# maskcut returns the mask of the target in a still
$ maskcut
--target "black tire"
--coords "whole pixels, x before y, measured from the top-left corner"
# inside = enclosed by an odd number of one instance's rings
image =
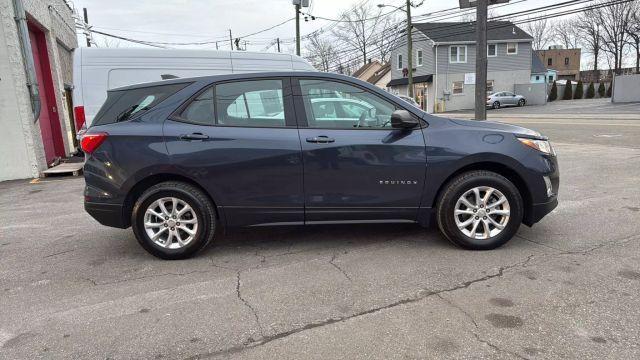
[[[492,106],[494,110],[495,109],[499,109],[500,107],[501,106],[499,101],[495,101]]]
[[[518,103],[518,106],[521,107],[525,106],[526,101],[524,100],[526,99],[520,99]]]
[[[453,243],[463,248],[477,250],[488,250],[500,247],[512,238],[517,231],[522,221],[524,211],[522,197],[516,186],[509,180],[503,176],[493,172],[481,170],[477,170],[464,173],[451,180],[444,188],[438,200],[437,207],[437,220],[439,228],[445,237]],[[454,213],[456,202],[465,192],[479,186],[490,186],[504,194],[509,203],[511,212],[505,228],[495,236],[488,239],[474,239],[464,234],[456,225]]]
[[[137,200],[133,208],[131,219],[132,229],[140,245],[151,254],[162,259],[173,260],[189,258],[198,251],[202,249],[213,240],[217,227],[217,220],[215,206],[206,194],[198,188],[187,183],[170,181],[157,184],[146,190]],[[160,246],[151,239],[144,229],[144,215],[147,207],[155,201],[164,197],[175,197],[187,203],[194,211],[198,219],[198,228],[192,240],[182,248],[171,249]]]

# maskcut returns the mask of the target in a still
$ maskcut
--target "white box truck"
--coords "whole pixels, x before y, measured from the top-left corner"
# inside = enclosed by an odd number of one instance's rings
[[[77,48],[74,53],[73,74],[73,100],[75,123],[78,130],[85,124],[89,125],[106,98],[107,90],[128,85],[178,77],[189,77],[236,73],[244,73],[270,71],[315,71],[312,65],[302,58],[294,55],[279,53],[268,53],[237,51],[165,49],[123,48]]]

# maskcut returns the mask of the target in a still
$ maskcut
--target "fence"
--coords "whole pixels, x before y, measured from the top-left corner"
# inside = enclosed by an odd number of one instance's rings
[[[527,84],[514,84],[514,92],[519,95],[523,95],[526,99],[527,105],[542,105],[546,104],[547,100],[547,84],[543,83],[531,83]]]
[[[635,75],[619,75],[615,76],[613,81],[612,98],[612,102],[618,103],[629,102],[640,102],[640,73]]]

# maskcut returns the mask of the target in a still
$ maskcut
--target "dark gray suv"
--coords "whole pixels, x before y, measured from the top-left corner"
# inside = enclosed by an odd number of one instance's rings
[[[272,73],[226,75],[148,83],[112,90],[81,141],[86,154],[85,175],[85,210],[102,224],[119,228],[132,227],[138,242],[151,253],[165,259],[187,258],[213,240],[221,227],[277,225],[414,222],[426,226],[436,222],[446,238],[459,246],[472,249],[493,249],[505,243],[515,234],[521,223],[531,226],[557,206],[559,173],[555,154],[547,139],[534,131],[506,124],[434,117],[369,84],[350,77],[314,72],[280,72]]]

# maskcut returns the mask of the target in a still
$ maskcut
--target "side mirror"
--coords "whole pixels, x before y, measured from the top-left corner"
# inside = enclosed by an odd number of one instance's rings
[[[409,111],[405,110],[395,110],[391,115],[391,124],[393,128],[408,129],[414,128],[419,125],[419,120],[414,117]]]

